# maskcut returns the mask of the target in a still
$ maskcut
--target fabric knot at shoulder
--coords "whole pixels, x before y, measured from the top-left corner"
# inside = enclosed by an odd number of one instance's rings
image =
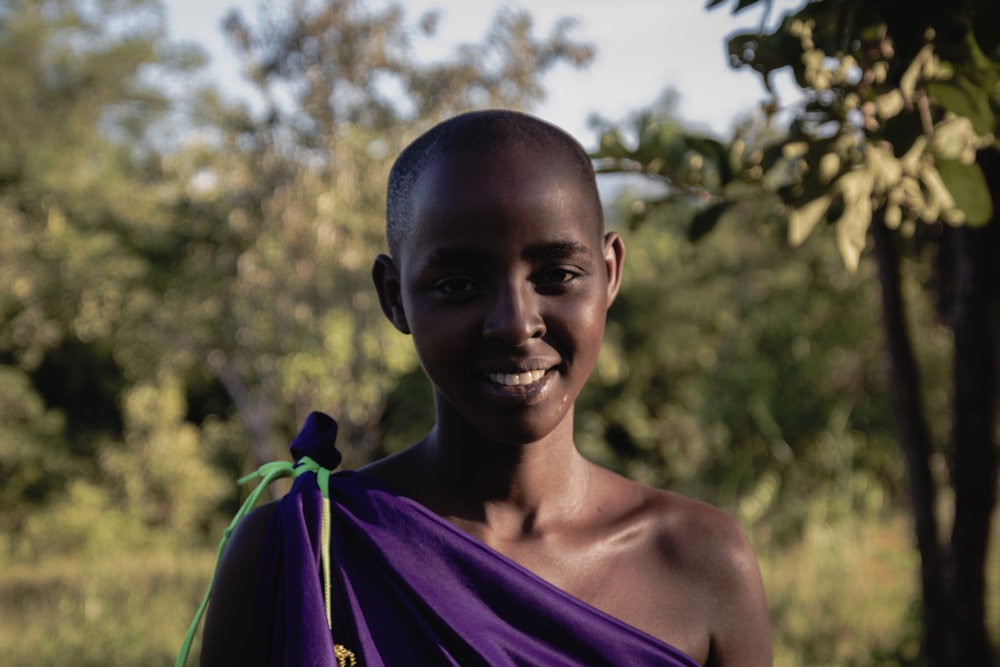
[[[337,422],[331,417],[317,410],[309,414],[302,427],[290,446],[291,454],[296,462],[306,456],[317,462],[321,467],[331,470],[335,469],[341,464],[342,456],[335,446],[338,430]]]

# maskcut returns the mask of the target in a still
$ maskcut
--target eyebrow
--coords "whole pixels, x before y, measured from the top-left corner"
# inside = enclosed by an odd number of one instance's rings
[[[555,241],[555,242],[530,245],[521,252],[521,258],[527,261],[552,260],[563,260],[587,254],[588,250],[587,246],[575,241]],[[429,258],[427,264],[434,266],[450,266],[489,261],[490,253],[480,249],[464,246],[456,246],[436,249]]]
[[[521,254],[522,258],[529,261],[536,260],[564,260],[588,254],[588,247],[575,241],[557,241],[557,242],[533,245],[526,248]]]
[[[426,267],[450,267],[481,263],[485,262],[488,258],[488,254],[480,250],[463,246],[456,246],[452,247],[440,248],[433,251],[426,263]]]

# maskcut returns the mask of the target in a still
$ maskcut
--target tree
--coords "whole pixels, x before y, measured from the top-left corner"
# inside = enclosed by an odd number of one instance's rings
[[[152,138],[166,121],[171,104],[153,85],[150,73],[186,72],[198,64],[197,54],[166,44],[157,3],[128,0],[88,3],[11,0],[0,5],[0,192],[0,389],[5,396],[0,441],[0,474],[6,480],[0,522],[13,538],[28,526],[31,514],[61,499],[74,485],[89,484],[104,501],[116,500],[116,477],[103,454],[128,449],[123,441],[130,419],[123,409],[132,378],[161,368],[143,333],[156,310],[158,270],[154,259],[170,245],[169,194]],[[196,451],[191,465],[204,463]],[[149,468],[149,458],[136,466]]]
[[[631,169],[662,175],[674,186],[671,197],[694,194],[705,202],[690,231],[697,238],[752,197],[773,201],[776,221],[786,220],[790,242],[801,245],[825,219],[834,229],[840,255],[849,270],[856,270],[870,238],[881,292],[893,413],[910,483],[916,537],[922,563],[924,654],[928,665],[991,665],[991,648],[984,620],[985,561],[991,516],[996,503],[996,415],[1000,352],[1000,242],[997,113],[1000,108],[1000,16],[994,2],[971,0],[963,3],[837,2],[818,0],[786,15],[776,27],[734,36],[728,42],[733,66],[748,66],[759,72],[769,88],[772,73],[787,68],[802,91],[802,100],[786,110],[776,98],[764,108],[769,115],[787,114],[792,118],[786,134],[778,140],[755,145],[743,135],[727,146],[686,136],[665,145],[655,131],[640,131],[638,147],[626,150],[616,134],[607,133],[599,154]],[[954,335],[950,484],[955,498],[948,545],[942,545],[936,513],[940,484],[930,463],[936,450],[921,395],[920,371],[907,323],[899,257],[934,250],[939,302]],[[757,0],[739,0],[734,12],[757,4]]]

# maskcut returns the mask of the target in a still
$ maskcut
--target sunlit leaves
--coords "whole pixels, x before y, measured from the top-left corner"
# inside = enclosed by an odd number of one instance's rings
[[[802,206],[791,210],[789,216],[789,242],[794,246],[801,245],[812,232],[824,217],[832,202],[832,193],[819,196]]]
[[[735,66],[748,65],[767,78],[778,70],[790,71],[804,94],[803,102],[788,110],[794,119],[784,146],[786,161],[800,160],[798,169],[765,161],[764,169],[779,172],[780,192],[790,212],[791,236],[798,243],[831,211],[846,266],[855,267],[872,212],[884,216],[890,227],[913,235],[916,221],[981,224],[992,217],[992,202],[979,166],[974,164],[976,152],[995,145],[1000,76],[996,55],[982,52],[980,43],[997,45],[996,26],[972,25],[932,6],[915,8],[912,14],[865,3],[812,2],[790,13],[776,26],[759,34],[737,35],[730,40],[730,53]],[[822,196],[825,189],[843,200],[843,207],[827,206]],[[742,167],[747,176],[760,165],[744,163]],[[970,16],[983,9],[974,3],[967,10]]]
[[[845,203],[843,212],[837,223],[837,246],[847,268],[852,271],[857,269],[861,254],[864,249],[868,230],[872,217],[872,191],[876,180],[870,170],[856,169],[846,174],[836,181],[837,192],[841,195]]]
[[[954,159],[933,159],[925,150],[928,142],[920,140],[905,155],[897,159],[886,144],[864,144],[865,160],[830,182],[829,191],[805,200],[801,195],[789,208],[789,238],[793,245],[800,245],[827,215],[837,197],[843,204],[829,220],[836,224],[838,245],[846,266],[854,271],[866,244],[867,231],[875,209],[881,208],[887,225],[892,229],[901,229],[906,235],[912,235],[916,221],[982,224],[992,216],[992,205],[988,189],[979,166]],[[836,153],[825,153],[819,160],[819,173],[824,176],[823,160]],[[966,151],[963,143],[956,152]],[[823,190],[809,190],[819,193]]]

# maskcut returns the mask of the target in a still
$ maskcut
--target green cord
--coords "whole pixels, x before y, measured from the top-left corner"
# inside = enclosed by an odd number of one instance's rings
[[[258,477],[262,479],[241,506],[228,526],[223,532],[217,552],[215,565],[205,594],[187,631],[175,663],[175,667],[185,667],[195,635],[207,608],[224,549],[233,531],[239,522],[257,503],[264,490],[277,479],[290,476],[297,477],[306,472],[315,472],[323,497],[322,538],[321,555],[324,580],[324,595],[328,624],[332,627],[330,592],[329,543],[330,510],[329,497],[329,479],[331,471],[321,466],[309,456],[301,458],[296,464],[283,461],[270,462],[261,466],[258,470],[237,480],[237,484],[242,485]]]

